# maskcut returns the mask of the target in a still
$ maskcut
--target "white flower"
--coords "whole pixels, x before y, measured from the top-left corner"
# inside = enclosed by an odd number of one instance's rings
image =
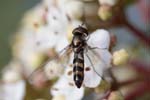
[[[19,60],[24,67],[25,68],[24,70],[25,74],[29,75],[35,68],[38,68],[36,67],[40,64],[40,60],[42,60],[42,54],[39,52],[38,51],[36,48],[36,46],[34,32],[33,32],[30,30],[21,30],[21,32],[20,30],[21,34],[17,35],[17,38],[13,46],[13,56]]]
[[[55,7],[50,7],[47,13],[47,20],[48,26],[52,27],[50,29],[55,32],[61,33],[62,34],[66,34],[64,33],[63,33],[66,28],[68,24],[68,19],[65,13],[61,10]]]
[[[109,32],[103,29],[99,29],[95,31],[90,35],[90,37],[88,41],[87,41],[90,46],[91,44],[91,46],[100,48],[105,49],[105,48],[108,49],[110,44],[110,37]]]
[[[92,50],[88,50],[87,53],[90,58],[90,60],[86,55],[85,53],[85,76],[84,83],[86,87],[94,87],[98,86],[101,80],[101,76],[103,75],[103,71],[104,71],[108,68],[110,67],[111,59],[112,58],[110,52],[108,50],[110,42],[110,36],[108,31],[101,29],[103,30],[98,29],[100,30],[97,30],[91,34],[89,40],[87,41],[89,46],[94,48],[96,48],[91,51]],[[88,70],[89,71],[86,71],[86,67],[89,67]],[[90,68],[90,71],[89,69]]]
[[[107,4],[112,6],[116,4],[117,0],[99,0],[99,3],[102,4]]]
[[[84,5],[82,1],[75,0],[71,0],[73,1],[68,2],[64,5],[62,5],[64,10],[68,16],[72,19],[81,19],[83,15],[84,7]]]
[[[37,45],[37,50],[45,52],[56,45],[57,39],[58,38],[57,35],[52,32],[51,31],[49,27],[41,27],[38,31],[35,36],[35,41]]]
[[[65,100],[81,100],[84,95],[84,87],[81,87],[79,90],[74,83],[73,78],[73,68],[72,64],[73,58],[73,54],[69,55],[71,56],[69,62],[67,66],[65,66],[65,71],[64,73],[54,85],[51,90],[51,93],[54,98],[58,97],[57,96],[59,97],[60,95],[64,97],[62,98],[65,98]]]
[[[45,6],[49,7],[54,5],[57,1],[58,0],[42,0],[42,2]]]
[[[45,72],[48,79],[52,79],[62,75],[64,68],[62,65],[54,60],[52,61],[51,61],[47,64],[46,65],[44,69]]]
[[[81,22],[76,20],[72,20],[71,22],[68,22],[67,16],[65,15],[63,11],[58,9],[59,8],[51,7],[50,8],[50,9],[47,15],[48,21],[48,25],[42,26],[44,27],[39,28],[35,36],[36,42],[38,44],[37,47],[38,47],[37,49],[41,51],[46,52],[51,48],[56,48],[54,49],[58,52],[60,51],[69,44],[68,41],[67,35],[68,29],[68,27],[74,27],[72,28],[79,26],[77,25],[81,25]]]
[[[2,94],[0,94],[1,95],[0,99],[3,100],[23,100],[24,99],[25,91],[25,82],[23,80],[19,80],[21,81],[18,81],[14,83],[7,83],[3,84],[1,88],[2,88],[2,92],[1,90]]]
[[[34,24],[36,23],[40,25],[43,24],[44,18],[43,20],[43,15],[45,12],[43,8],[44,8],[41,4],[41,3],[38,4],[34,7],[25,13],[23,18],[21,22],[23,23],[21,24],[23,29],[27,28],[27,30],[31,29],[34,30]]]
[[[82,1],[88,2],[95,1],[93,0],[84,0]]]
[[[57,52],[58,52],[66,46],[68,45],[68,41],[66,36],[67,32],[67,27],[68,23],[67,16],[65,16],[65,15],[62,11],[57,8],[53,7],[50,7],[47,15],[48,24],[40,28],[39,29],[36,34],[36,43],[38,44],[37,49],[41,51],[46,52],[51,48],[55,48]]]
[[[8,83],[12,83],[17,81],[21,79],[21,76],[20,75],[17,71],[13,70],[8,70],[4,72],[3,77],[3,81]]]
[[[93,69],[91,66],[89,67],[85,67],[85,69],[88,69],[90,70],[88,71],[85,70],[84,75],[84,79],[83,83],[85,87],[95,88],[96,87],[100,84],[101,78],[98,74],[97,76],[97,74]]]
[[[41,28],[40,28],[38,32],[37,32],[35,36],[35,40],[37,44],[37,50],[41,51],[42,52],[48,52],[50,48],[55,48],[57,52],[58,52],[66,46],[68,45],[68,41],[66,36],[65,35],[60,33],[56,33],[53,31],[52,31],[50,27],[46,26]]]
[[[65,100],[81,100],[84,94],[84,88],[82,87],[79,89],[74,85],[71,83],[69,81],[65,76],[62,76],[52,88],[51,91],[52,96],[54,96],[54,97],[59,95],[63,95],[65,98]]]
[[[10,61],[8,65],[6,65],[2,71],[2,81],[8,83],[13,83],[18,81],[22,79],[21,72],[21,66],[19,62],[14,60]]]

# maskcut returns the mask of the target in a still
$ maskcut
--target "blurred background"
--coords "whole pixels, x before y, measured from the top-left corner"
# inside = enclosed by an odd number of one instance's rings
[[[77,92],[81,94],[84,93],[84,95],[79,95],[80,98],[76,98],[73,100],[92,100],[102,100],[99,98],[105,98],[109,100],[150,100],[150,81],[148,76],[150,75],[150,14],[150,0],[69,0],[21,0],[15,0],[11,1],[5,0],[1,0],[0,3],[0,62],[0,75],[1,79],[0,84],[0,100],[69,100],[67,94],[54,94],[50,91],[52,89],[53,85],[57,84],[57,80],[61,79],[59,75],[63,75],[63,72],[58,71],[58,67],[47,69],[52,71],[48,79],[43,78],[45,74],[41,71],[37,71],[32,78],[32,83],[29,78],[30,78],[32,73],[39,67],[44,67],[40,65],[45,63],[47,59],[52,58],[57,55],[60,50],[70,41],[72,37],[71,33],[73,29],[80,25],[84,22],[88,30],[91,34],[97,29],[105,29],[109,31],[111,39],[110,47],[109,50],[112,55],[112,66],[116,66],[112,68],[113,77],[112,75],[108,76],[111,77],[113,81],[107,86],[104,86],[105,82],[96,87],[92,89],[88,88],[88,87],[81,91]],[[110,86],[115,87],[115,89],[110,88],[109,93],[105,94],[105,93]],[[65,90],[71,90],[66,87]],[[14,90],[19,90],[17,91],[13,93]],[[120,92],[120,90],[123,94],[123,97]],[[102,97],[101,94],[104,94]],[[74,91],[74,89],[70,88]]]
[[[0,53],[1,51],[0,56],[1,54],[0,61],[0,67],[1,65],[0,69],[2,69],[2,67],[8,63],[12,56],[11,52],[10,43],[12,35],[14,34],[17,29],[17,27],[18,27],[21,20],[21,19],[26,11],[33,7],[39,2],[41,1],[39,0],[20,0],[22,1],[17,0],[11,1],[5,0],[1,0],[0,3],[0,13],[1,11],[0,18],[0,46],[1,44],[0,49]]]

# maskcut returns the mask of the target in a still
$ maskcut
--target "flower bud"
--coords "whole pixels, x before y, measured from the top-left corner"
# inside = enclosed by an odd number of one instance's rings
[[[106,21],[107,20],[112,16],[111,7],[107,5],[103,5],[105,6],[101,6],[98,11],[98,16],[102,19],[100,20]]]
[[[57,95],[53,97],[52,100],[66,100],[64,95]]]
[[[55,61],[51,61],[45,66],[44,70],[46,74],[46,77],[47,75],[48,79],[52,79],[57,77],[61,75],[63,72],[64,67],[57,62]]]
[[[81,18],[83,14],[83,3],[79,1],[70,1],[72,2],[68,2],[65,8],[66,12],[71,19],[81,19]]]
[[[112,6],[114,6],[116,4],[117,0],[99,0],[99,2],[101,5],[106,4]]]
[[[21,79],[21,78],[20,74],[16,71],[12,70],[9,70],[4,73],[2,79],[3,77],[3,81],[7,83],[16,82]]]
[[[126,63],[129,58],[129,56],[126,50],[124,49],[120,49],[122,50],[119,50],[113,53],[113,64],[116,65],[121,65]]]
[[[121,93],[116,91],[117,92],[111,92],[110,96],[109,96],[108,100],[123,100],[123,95],[122,97]]]

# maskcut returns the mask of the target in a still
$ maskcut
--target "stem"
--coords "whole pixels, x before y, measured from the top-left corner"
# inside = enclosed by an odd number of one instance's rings
[[[128,27],[126,28],[129,28],[135,36],[136,36],[141,40],[142,40],[145,45],[149,47],[150,47],[150,37],[148,37],[145,35],[144,34],[144,33],[139,30],[132,25],[126,20],[126,22],[125,20],[123,24],[126,26]]]
[[[128,62],[130,63],[128,64],[132,65],[133,68],[138,72],[146,77],[149,77],[150,76],[150,72],[149,67],[150,65],[148,65],[144,63],[140,62],[142,61],[134,60],[132,60]]]
[[[149,84],[150,82],[146,81],[148,82],[143,82],[138,85],[136,89],[129,93],[125,98],[125,100],[134,100],[138,97],[141,96],[147,92],[150,91],[150,87]]]
[[[136,79],[125,80],[127,81],[121,82],[118,83],[119,87],[119,88],[130,84],[136,83],[141,81],[145,81],[139,78],[134,78]]]
[[[98,100],[107,100],[109,97],[112,91],[108,91],[103,97]]]

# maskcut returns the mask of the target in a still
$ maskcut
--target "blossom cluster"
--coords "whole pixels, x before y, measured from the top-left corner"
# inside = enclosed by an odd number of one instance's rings
[[[117,51],[110,50],[112,46],[112,35],[107,29],[102,29],[88,30],[90,35],[87,41],[87,45],[96,49],[91,50],[87,50],[89,57],[85,55],[84,82],[79,90],[74,83],[73,78],[73,54],[61,55],[60,51],[62,50],[71,43],[73,36],[72,32],[76,27],[80,26],[85,23],[84,27],[88,29],[88,25],[86,23],[86,16],[92,16],[93,12],[91,9],[87,14],[86,5],[90,2],[95,2],[95,0],[43,0],[29,11],[25,13],[23,20],[22,18],[21,26],[14,37],[14,40],[12,44],[12,53],[13,57],[11,62],[6,66],[3,72],[2,80],[4,83],[0,88],[3,88],[0,92],[4,98],[1,99],[6,100],[11,100],[12,97],[15,100],[23,100],[26,91],[25,87],[27,83],[32,84],[36,89],[43,88],[48,81],[52,82],[51,83],[50,90],[50,95],[52,96],[52,100],[81,100],[84,96],[90,92],[92,92],[88,90],[92,88],[95,92],[99,93],[99,91],[103,89],[103,82],[105,81],[103,77],[106,73],[106,80],[110,83],[105,86],[110,89],[110,85],[112,81],[112,77],[107,74],[107,71],[113,67],[111,66],[123,66],[128,60],[129,56],[126,50],[122,49]],[[98,4],[99,6],[96,12],[100,19],[104,21],[112,17],[112,8],[117,4],[118,0],[98,0]],[[109,97],[109,100],[122,100],[122,95],[117,91],[112,91]],[[123,78],[130,77],[136,77],[135,73],[131,72],[128,72],[128,75],[122,75],[120,69],[116,75],[126,76]],[[61,58],[56,60],[57,56]],[[14,92],[15,89],[18,89],[18,91]]]

